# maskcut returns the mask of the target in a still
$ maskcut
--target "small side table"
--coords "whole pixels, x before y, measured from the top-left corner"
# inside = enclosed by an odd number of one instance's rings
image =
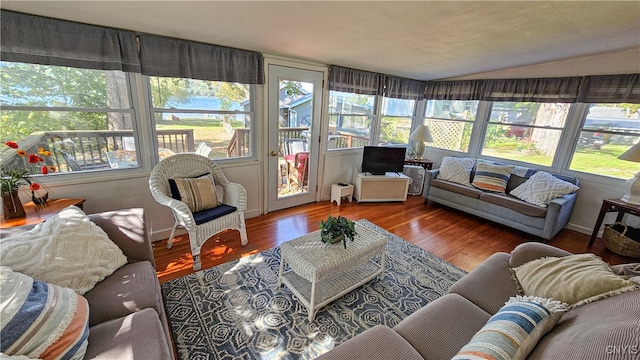
[[[432,161],[428,159],[423,159],[419,160],[415,159],[405,159],[404,164],[407,165],[421,166],[426,170],[431,170],[433,165]]]
[[[351,203],[352,201],[354,189],[354,185],[350,184],[344,186],[337,184],[332,184],[331,193],[331,202],[336,201],[337,205],[341,205],[341,198],[346,197]]]
[[[604,199],[592,234],[590,238],[589,245],[590,247],[592,245],[602,224],[604,218],[607,212],[618,212],[616,222],[620,222],[625,214],[631,214],[636,216],[640,216],[640,205],[635,205],[629,204],[618,199]]]
[[[32,201],[23,204],[24,210],[25,208],[26,217],[6,220],[0,216],[0,229],[6,229],[19,226],[30,225],[34,225],[43,222],[50,217],[55,215],[68,206],[73,205],[82,209],[85,199],[50,199],[45,206],[36,206]]]

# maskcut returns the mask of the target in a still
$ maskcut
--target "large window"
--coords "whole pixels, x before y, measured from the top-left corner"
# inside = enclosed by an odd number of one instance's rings
[[[409,137],[414,117],[416,101],[414,100],[400,99],[384,97],[382,101],[382,108],[379,141],[379,145],[391,146],[396,145],[406,145],[409,141]]]
[[[0,102],[1,106],[0,137],[3,142],[10,141],[17,142],[22,150],[34,155],[41,148],[52,155],[45,157],[44,162],[57,172],[64,172],[113,169],[117,167],[116,153],[127,146],[135,151],[136,135],[133,129],[134,117],[127,75],[119,71],[108,71],[8,62],[1,62]],[[25,165],[26,159],[17,155],[15,150],[3,147],[0,154],[3,168],[32,168]],[[134,152],[127,163],[127,167],[138,167]]]
[[[213,159],[219,159],[239,157],[247,157],[252,155],[250,130],[253,114],[250,85],[234,83],[163,77],[149,77],[153,110],[158,138],[159,153],[161,157],[177,152],[195,152]]]
[[[627,179],[633,177],[640,167],[637,163],[616,159],[640,139],[640,104],[592,104],[581,129],[574,153],[570,165],[570,169],[587,173]]]
[[[426,102],[425,125],[429,127],[431,133],[434,141],[427,145],[439,148],[456,151],[467,152],[469,147],[473,125],[475,120],[479,101],[434,100],[430,100]]]
[[[482,155],[525,162],[545,166],[551,166],[563,130],[566,122],[570,104],[564,103],[503,102],[493,102],[491,114],[486,130],[482,151]]]
[[[376,95],[361,95],[350,93],[335,91],[330,91],[329,106],[329,137],[328,148],[332,149],[355,148],[362,147],[369,144],[371,128],[375,114],[374,106]]]

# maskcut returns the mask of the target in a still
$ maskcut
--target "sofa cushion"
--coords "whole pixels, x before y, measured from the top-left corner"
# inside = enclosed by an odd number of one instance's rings
[[[489,163],[482,161],[478,161],[476,165],[475,174],[471,184],[475,187],[483,190],[499,192],[500,193],[504,193],[511,174],[515,166],[507,165],[501,165]]]
[[[427,360],[448,360],[458,352],[486,322],[491,315],[484,311],[465,298],[457,294],[446,294],[410,315],[393,328],[405,339]],[[392,356],[387,359],[401,359],[401,357]]]
[[[397,333],[389,327],[381,325],[377,325],[339,345],[327,353],[317,358],[319,360],[341,360],[345,359],[356,360],[383,360],[394,359],[423,360],[419,353],[405,340]]]
[[[120,248],[112,242],[101,228],[90,221],[89,217],[80,209],[74,206],[69,206],[27,232],[0,240],[1,249],[0,256],[0,264],[44,282],[70,288],[82,295],[100,281],[128,262]]]
[[[127,264],[99,283],[85,295],[91,309],[89,320],[91,326],[109,320],[121,317],[146,308],[151,308],[160,314],[164,313],[160,289],[156,273],[148,261]]]
[[[457,360],[468,359],[502,359],[506,360],[523,359],[531,352],[541,338],[553,328],[562,315],[567,309],[567,305],[556,300],[533,297],[522,297],[518,296],[511,299],[494,315],[490,319],[458,353],[453,359]]]
[[[432,187],[438,188],[470,197],[475,199],[479,198],[483,191],[472,187],[469,187],[447,181],[437,179],[433,179],[431,183]]]
[[[445,156],[442,160],[437,179],[448,181],[467,186],[471,186],[470,179],[471,172],[475,164],[475,159],[473,158]]]
[[[589,253],[559,257],[549,257],[531,261],[513,269],[515,282],[525,295],[553,298],[569,304],[572,308],[607,297],[639,289],[638,285],[614,273],[609,265],[593,254]]]
[[[449,289],[449,293],[456,293],[466,298],[490,314],[496,313],[510,298],[518,294],[518,290],[516,285],[512,278],[512,274],[509,268],[509,254],[500,252],[493,254],[468,274],[458,281]]]
[[[156,312],[151,309],[146,309],[90,327],[89,343],[86,354],[85,359],[102,359],[106,360],[121,359],[143,359],[166,360],[172,359],[172,351],[167,341],[161,324]]]
[[[528,203],[511,196],[505,194],[484,192],[480,195],[479,199],[494,204],[516,211],[520,213],[528,216],[544,218],[546,214],[547,209],[545,208]]]
[[[511,191],[510,194],[522,200],[542,207],[546,207],[550,201],[558,197],[575,192],[579,189],[579,187],[567,181],[560,179],[549,173],[541,171],[531,176],[528,180]]]
[[[640,354],[639,334],[640,304],[640,294],[636,292],[628,292],[584,305],[573,309],[564,314],[551,332],[541,339],[536,347],[529,356],[530,359],[636,359]]]
[[[41,359],[82,359],[86,351],[89,332],[88,321],[89,307],[86,300],[69,288],[65,288],[35,280],[28,276],[11,270],[7,267],[0,267],[0,335],[1,345],[0,352],[13,356],[21,355]]]

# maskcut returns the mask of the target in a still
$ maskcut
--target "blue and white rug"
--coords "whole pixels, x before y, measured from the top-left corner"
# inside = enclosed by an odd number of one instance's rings
[[[360,224],[388,237],[385,271],[378,277],[319,310],[314,321],[309,322],[306,308],[298,302],[286,286],[276,289],[280,259],[279,247],[211,268],[162,284],[162,291],[175,345],[179,359],[312,359],[373,326],[382,324],[393,327],[410,314],[446,293],[452,284],[466,273],[462,270],[366,220],[358,220]]]

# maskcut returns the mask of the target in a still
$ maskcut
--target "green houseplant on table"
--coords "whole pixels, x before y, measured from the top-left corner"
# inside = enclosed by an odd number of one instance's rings
[[[353,241],[356,234],[355,227],[355,222],[341,216],[335,217],[329,215],[326,220],[320,222],[320,233],[322,242],[333,244],[342,241],[345,249],[347,248],[347,239]]]

